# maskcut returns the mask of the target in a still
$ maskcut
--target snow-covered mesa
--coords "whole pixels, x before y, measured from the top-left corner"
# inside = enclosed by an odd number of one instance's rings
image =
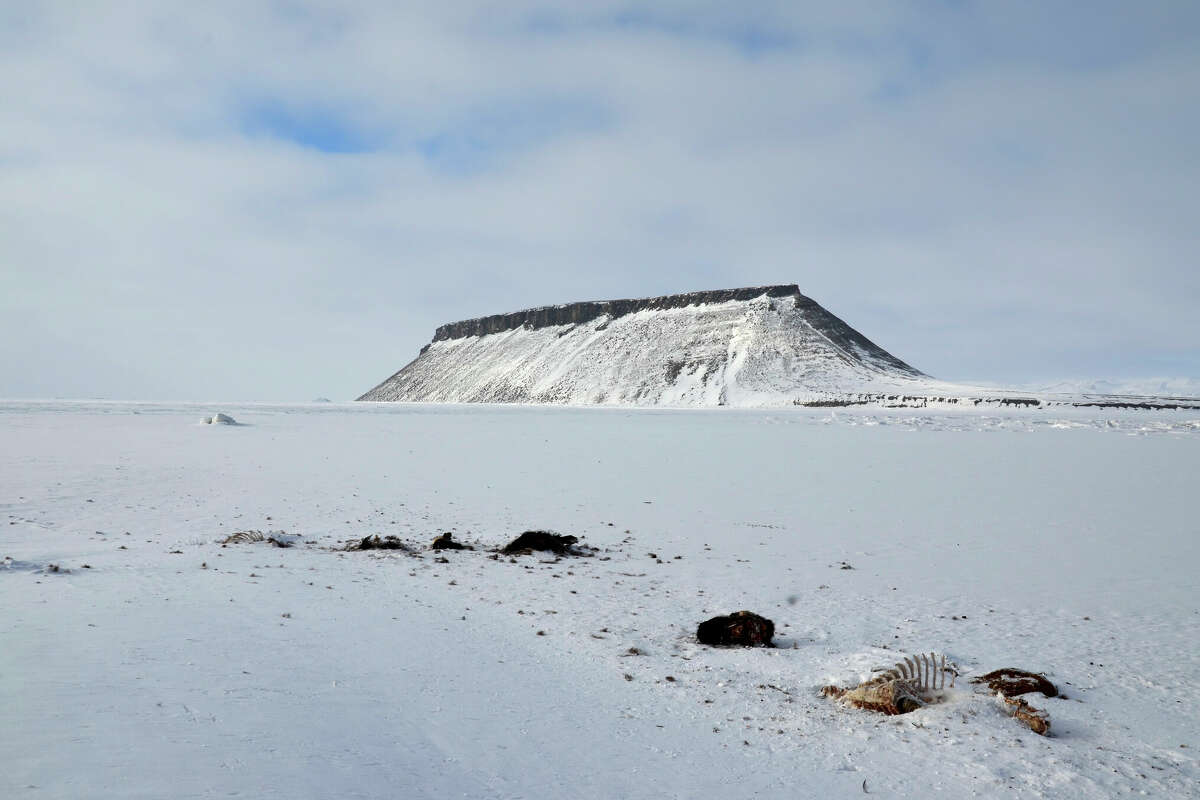
[[[1,403],[0,416],[0,798],[860,797],[1196,797],[1200,791],[1200,680],[1195,483],[1200,470],[1200,411],[1078,408],[938,412],[877,407],[693,410],[370,403],[222,406],[241,425],[198,427],[210,407],[155,403]],[[842,706],[819,694],[825,684],[852,685],[910,652],[943,652],[963,673],[943,701],[894,718]],[[968,679],[1007,666],[1044,672],[1065,696],[1031,699],[1053,722],[1049,738],[1026,730]],[[694,631],[704,618],[745,608],[774,620],[776,649],[718,649],[698,644]],[[492,550],[526,529],[555,529],[596,550],[590,557],[499,556]],[[397,536],[417,551],[352,552],[343,547],[368,535]],[[446,530],[476,551],[429,551],[430,541]]]
[[[541,308],[443,326],[416,360],[359,399],[437,402],[504,402],[673,406],[774,406],[855,393],[927,393],[945,386],[884,351],[791,286],[774,286]]]
[[[1094,391],[1066,393],[1064,387],[1035,392],[948,383],[932,378],[878,346],[791,285],[698,292],[643,299],[588,302],[531,309],[442,325],[416,359],[358,399],[376,401],[700,407],[777,407],[793,405],[876,405],[887,406],[1057,404],[1093,401]]]

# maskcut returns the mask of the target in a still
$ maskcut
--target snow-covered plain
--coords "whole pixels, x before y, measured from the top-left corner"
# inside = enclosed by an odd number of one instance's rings
[[[303,406],[0,402],[0,508],[0,705],[0,797],[783,797],[918,796],[1182,797],[1200,794],[1200,590],[1197,583],[1200,416],[1195,412],[818,410],[706,411],[316,404]],[[818,694],[825,683],[851,684],[912,651],[943,651],[964,670],[946,702],[893,718],[842,708]],[[574,534],[598,550],[594,558],[492,557],[490,552],[341,552],[342,544],[378,532],[425,545],[442,530],[487,549],[533,527]],[[1067,697],[1032,701],[1052,717],[1052,737],[1034,736],[966,680],[1005,665],[1046,672]],[[699,620],[746,607],[776,621],[778,649],[728,650],[700,647],[692,635]],[[249,529],[300,535],[292,549],[216,540]],[[199,425],[220,410],[241,425]]]

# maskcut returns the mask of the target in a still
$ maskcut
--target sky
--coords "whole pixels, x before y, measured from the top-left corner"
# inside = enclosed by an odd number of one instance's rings
[[[1026,385],[1070,378],[1200,377],[1200,3],[1185,2],[655,2],[160,2],[0,3],[0,397],[275,400],[352,399],[412,359],[439,323],[540,305],[791,282],[890,352],[939,379]]]

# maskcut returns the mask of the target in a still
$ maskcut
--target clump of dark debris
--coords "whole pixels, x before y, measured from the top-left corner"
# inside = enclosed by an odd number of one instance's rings
[[[459,542],[454,540],[452,532],[444,532],[432,542],[431,549],[436,550],[474,550],[473,546]]]
[[[516,538],[502,548],[501,552],[508,555],[527,553],[534,551],[549,551],[560,555],[569,554],[580,554],[573,546],[579,541],[577,537],[570,535],[561,535],[546,531],[525,531]]]
[[[699,624],[696,635],[700,643],[715,646],[774,647],[772,640],[775,628],[773,621],[749,611],[743,610],[731,614],[714,617]]]
[[[971,682],[977,684],[986,684],[992,691],[1000,693],[1005,697],[1013,697],[1038,691],[1047,697],[1055,697],[1059,694],[1057,687],[1043,675],[1013,668],[1002,668],[972,679]]]
[[[349,551],[382,550],[395,550],[405,552],[413,552],[412,547],[397,537],[390,535],[382,537],[378,535],[368,535],[359,541],[352,543],[345,548]]]

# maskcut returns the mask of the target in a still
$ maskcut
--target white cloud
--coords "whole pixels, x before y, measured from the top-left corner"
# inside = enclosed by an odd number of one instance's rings
[[[278,4],[42,4],[6,11],[0,26],[0,338],[41,344],[47,357],[29,360],[18,345],[0,347],[0,396],[47,393],[174,397],[352,397],[412,356],[439,322],[535,304],[790,281],[896,354],[939,377],[1030,381],[1060,375],[1200,373],[1200,278],[1196,266],[1200,59],[1196,13],[1189,4],[1101,5],[1084,18],[1065,5],[879,4],[762,4],[750,12],[722,3],[667,3],[649,15],[622,4],[590,5],[586,16],[544,4],[460,5],[453,12],[409,4],[293,3]]]

